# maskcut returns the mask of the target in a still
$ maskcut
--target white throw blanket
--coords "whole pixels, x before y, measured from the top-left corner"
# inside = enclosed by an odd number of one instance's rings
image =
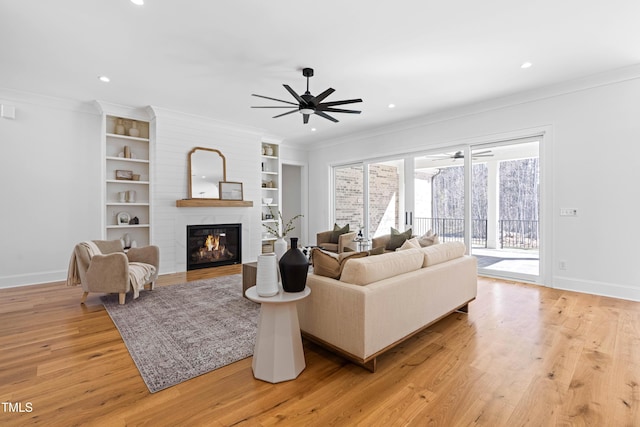
[[[144,286],[156,271],[156,268],[152,265],[144,263],[136,262],[129,262],[129,278],[131,286],[133,290],[133,295],[134,299],[138,298],[139,292]]]
[[[70,259],[68,270],[67,286],[76,286],[80,284],[80,276],[78,270],[77,260],[75,251],[75,247]],[[79,245],[85,247],[87,250],[90,258],[97,254],[101,254],[101,251],[95,243],[91,241],[86,241],[79,243]]]

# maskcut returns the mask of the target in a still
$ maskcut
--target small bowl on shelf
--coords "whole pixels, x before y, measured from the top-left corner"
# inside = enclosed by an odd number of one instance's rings
[[[262,200],[264,205],[269,205],[273,202],[273,198],[263,198]]]

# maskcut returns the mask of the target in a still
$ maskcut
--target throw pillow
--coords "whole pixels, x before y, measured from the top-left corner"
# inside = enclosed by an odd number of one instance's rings
[[[419,243],[417,237],[416,239],[415,237],[405,241],[400,247],[396,249],[396,251],[400,251],[408,249],[420,248],[421,247]]]
[[[334,243],[337,244],[339,240],[339,236],[343,234],[345,234],[349,232],[349,224],[341,228],[336,224],[334,224],[334,228],[331,237],[330,243]]]
[[[394,251],[400,247],[405,241],[411,238],[412,234],[412,228],[409,229],[404,232],[400,232],[391,226],[391,233],[389,241],[386,246],[386,249],[390,251]]]
[[[437,234],[436,234],[432,232],[434,231],[430,230],[428,232],[418,238],[418,241],[420,245],[420,247],[427,247],[439,243],[439,239]]]
[[[354,252],[346,254],[336,255],[330,253],[316,248],[312,251],[313,273],[317,275],[328,277],[335,279],[339,279],[345,264],[349,259],[369,256],[367,252]]]
[[[368,251],[369,255],[377,255],[384,254],[385,252],[385,247],[383,246],[379,246],[381,247],[372,248],[372,249]]]

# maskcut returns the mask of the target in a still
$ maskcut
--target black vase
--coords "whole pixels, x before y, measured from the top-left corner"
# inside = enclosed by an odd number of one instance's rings
[[[281,258],[279,262],[280,273],[284,292],[294,293],[303,291],[306,285],[307,275],[309,267],[308,260],[302,252],[298,248],[297,244],[298,238],[291,237],[291,247]]]

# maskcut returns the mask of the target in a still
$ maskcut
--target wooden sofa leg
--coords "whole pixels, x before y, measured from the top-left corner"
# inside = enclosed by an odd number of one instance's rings
[[[377,358],[374,358],[363,364],[363,367],[373,373],[375,373],[377,368]]]
[[[119,303],[120,305],[124,305],[125,303],[126,293],[119,293]]]
[[[89,292],[84,292],[81,298],[80,304],[85,304],[87,297]]]

